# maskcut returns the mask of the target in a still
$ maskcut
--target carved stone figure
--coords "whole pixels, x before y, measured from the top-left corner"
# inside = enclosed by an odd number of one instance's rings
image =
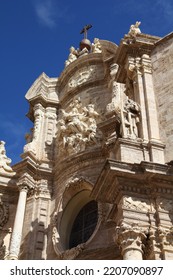
[[[121,135],[125,138],[135,139],[139,137],[138,125],[140,121],[139,117],[140,113],[140,108],[138,104],[134,101],[128,98],[126,100],[123,108],[121,114],[121,123],[122,121],[121,128],[121,132],[120,130]]]
[[[59,152],[62,153],[66,152],[69,155],[85,150],[88,145],[98,144],[101,137],[100,133],[97,130],[97,122],[99,115],[95,110],[93,104],[90,104],[85,107],[82,106],[80,99],[76,99],[70,104],[71,111],[67,112],[62,109],[61,112],[61,118],[58,122],[57,140]]]
[[[77,59],[78,55],[78,53],[76,49],[75,49],[72,45],[70,49],[70,53],[68,58],[69,59],[65,61],[65,66],[67,66],[72,62]]]
[[[101,53],[102,51],[100,41],[98,38],[95,38],[94,41],[94,43],[92,43],[92,52],[95,53]]]
[[[141,23],[142,22],[137,21],[135,24],[130,26],[130,29],[128,35],[133,36],[131,37],[136,37],[137,35],[141,33],[141,31],[139,27]]]
[[[10,165],[11,161],[11,159],[6,156],[5,143],[4,141],[0,141],[0,171],[7,172],[13,172],[13,171]]]

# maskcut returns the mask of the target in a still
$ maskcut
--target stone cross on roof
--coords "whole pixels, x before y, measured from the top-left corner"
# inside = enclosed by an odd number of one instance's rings
[[[87,33],[88,29],[89,29],[93,26],[90,24],[87,25],[86,24],[82,30],[81,30],[80,34],[83,34],[84,32],[84,39],[87,39]]]

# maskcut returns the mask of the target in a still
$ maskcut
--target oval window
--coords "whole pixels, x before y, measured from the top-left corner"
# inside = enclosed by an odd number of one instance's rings
[[[90,238],[94,231],[97,224],[98,218],[98,207],[97,202],[93,200],[93,201],[88,202],[86,205],[85,204],[79,212],[74,221],[70,235],[69,242],[69,249],[70,249],[77,246],[78,245],[85,242]]]

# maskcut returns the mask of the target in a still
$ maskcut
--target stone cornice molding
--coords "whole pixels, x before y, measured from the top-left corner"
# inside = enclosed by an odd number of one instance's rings
[[[27,172],[25,173],[35,174],[34,177],[35,178],[36,176],[38,180],[39,178],[44,177],[50,177],[52,174],[53,167],[54,165],[54,161],[48,160],[38,160],[32,152],[28,151],[27,152],[21,155],[21,156],[23,160],[13,166],[14,172],[15,170],[17,174],[21,174],[21,172]],[[37,177],[36,175],[37,173]]]
[[[57,94],[55,94],[56,89],[58,80],[58,78],[51,78],[49,77],[43,72],[36,80],[28,91],[25,96],[28,101],[34,100],[35,99],[39,96],[41,96],[45,101],[50,102],[56,103],[58,102],[58,98]]]
[[[115,62],[120,66],[117,75],[117,81],[122,83],[125,82],[126,76],[126,72],[124,68],[124,64],[125,65],[128,58],[129,57],[141,57],[144,55],[150,55],[152,50],[155,48],[155,44],[159,39],[160,41],[160,37],[152,36],[145,34],[142,33],[137,35],[135,38],[131,38],[131,36],[127,35],[122,40],[117,50],[116,58]]]
[[[42,73],[36,80],[28,91],[25,96],[25,98],[29,101],[30,105],[29,111],[27,115],[30,120],[33,121],[34,121],[33,114],[34,114],[33,109],[34,105],[40,103],[44,107],[50,106],[51,107],[56,107],[57,109],[57,106],[59,103],[57,86],[58,84],[58,78],[50,78],[44,73]]]
[[[120,162],[113,160],[107,160],[107,161],[95,185],[92,193],[93,197],[97,200],[105,200],[110,203],[114,203],[124,194],[130,193],[138,194],[142,194],[146,196],[151,195],[157,197],[157,195],[162,195],[169,198],[173,193],[173,172],[170,172],[170,166],[165,164],[159,164],[148,162],[142,162],[139,164],[131,164]]]

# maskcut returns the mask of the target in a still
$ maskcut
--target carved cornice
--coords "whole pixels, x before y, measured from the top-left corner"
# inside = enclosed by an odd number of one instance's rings
[[[41,97],[46,101],[48,102],[57,103],[58,101],[58,97],[56,93],[55,93],[58,80],[58,78],[51,78],[49,77],[43,72],[36,80],[28,91],[25,96],[27,100],[31,101],[32,100],[33,100],[40,96]]]
[[[129,57],[131,57],[136,58],[134,57],[140,58],[144,55],[150,55],[155,46],[155,44],[160,38],[161,37],[152,36],[145,34],[141,33],[134,37],[127,35],[122,40],[118,48],[115,62],[120,66],[119,70],[117,74],[117,81],[120,82],[125,82],[126,76],[127,74],[125,68],[124,70],[124,65],[125,65],[128,58]]]
[[[173,173],[170,174],[170,170],[168,165],[164,164],[157,164],[149,162],[142,162],[139,164],[130,164],[121,162],[114,160],[108,160],[105,165],[94,187],[93,192],[93,197],[98,200],[105,200],[111,203],[116,203],[116,201],[119,197],[128,193],[137,195],[138,194],[143,194],[147,196],[151,195],[157,197],[156,193],[157,194],[161,194],[165,197],[172,197],[173,191]]]

